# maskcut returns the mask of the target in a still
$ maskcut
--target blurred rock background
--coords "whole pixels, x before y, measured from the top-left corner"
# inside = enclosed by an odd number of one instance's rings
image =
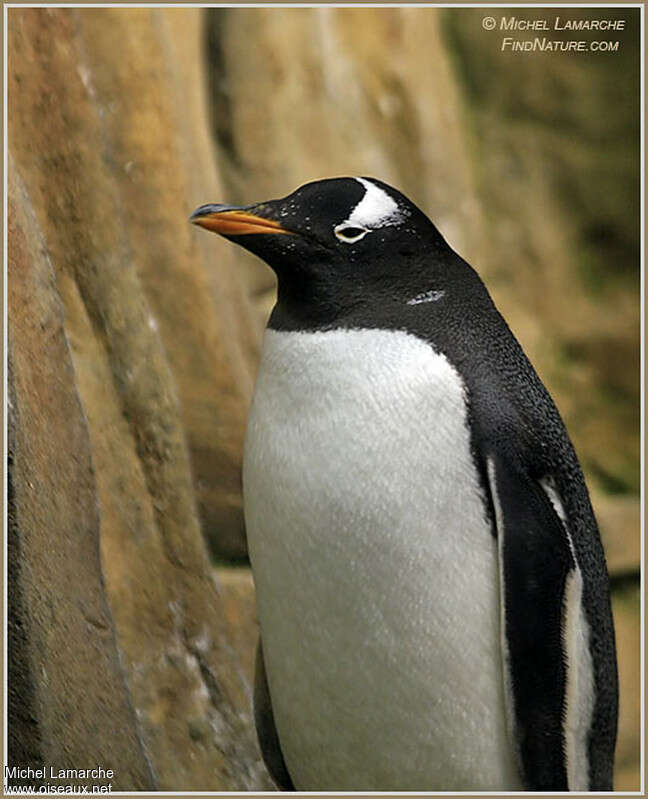
[[[247,790],[269,788],[253,734],[249,701],[256,625],[252,582],[246,560],[240,491],[241,444],[265,320],[273,302],[272,273],[244,252],[187,224],[195,206],[212,201],[250,202],[284,195],[306,181],[340,174],[371,174],[396,185],[427,211],[449,241],[482,275],[500,308],[556,399],[586,471],[611,570],[622,689],[616,789],[639,789],[639,10],[606,9],[605,15],[627,20],[617,53],[501,53],[501,33],[483,30],[481,9],[358,8],[143,9],[13,8],[8,10],[9,278],[10,763],[78,767],[96,763],[116,769],[113,788],[155,787],[168,790]],[[514,9],[518,17],[554,19],[555,9]],[[601,17],[595,9],[569,9],[569,18]]]

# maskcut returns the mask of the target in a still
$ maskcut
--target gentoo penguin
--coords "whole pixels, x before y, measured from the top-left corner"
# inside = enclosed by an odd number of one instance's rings
[[[278,276],[278,298],[268,324],[246,437],[243,474],[245,519],[257,597],[260,631],[255,692],[255,718],[265,761],[279,788],[303,790],[549,790],[611,790],[618,700],[615,646],[605,559],[582,471],[556,407],[474,270],[451,249],[426,215],[396,189],[371,178],[339,178],[308,183],[282,199],[246,206],[202,205],[190,220],[231,240],[263,258]]]

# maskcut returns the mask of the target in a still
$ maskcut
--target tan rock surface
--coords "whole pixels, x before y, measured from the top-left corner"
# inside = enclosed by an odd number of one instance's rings
[[[226,453],[239,460],[242,423],[250,380],[241,351],[248,346],[233,319],[244,299],[233,275],[221,289],[227,312],[218,315],[211,305],[218,280],[207,279],[200,252],[193,245],[187,218],[196,201],[185,175],[192,172],[208,180],[211,161],[189,165],[185,158],[200,158],[200,147],[176,123],[191,103],[175,108],[174,80],[193,87],[198,106],[199,79],[183,56],[160,52],[175,42],[171,22],[153,10],[48,9],[12,9],[8,17],[12,68],[9,81],[11,151],[26,186],[56,278],[52,291],[62,298],[75,375],[70,390],[77,391],[87,422],[101,515],[101,545],[107,593],[115,621],[117,640],[143,742],[158,786],[167,789],[243,789],[267,785],[251,727],[248,687],[242,678],[222,626],[221,608],[201,535],[185,432],[204,449],[197,483],[212,459],[230,476],[212,490],[236,495],[229,521],[240,512],[237,466]],[[53,432],[39,431],[35,445],[48,448],[66,408],[53,402],[45,417]],[[36,356],[17,348],[14,358],[16,375]],[[73,576],[66,584],[70,602],[80,601]],[[51,536],[46,516],[38,518],[38,535]],[[41,310],[30,308],[37,324]],[[89,677],[89,690],[101,690]]]
[[[223,608],[223,618],[229,634],[229,640],[236,651],[245,677],[249,684],[253,686],[256,647],[258,638],[258,620],[256,611],[255,592],[251,569],[244,567],[217,567],[214,572]]]
[[[613,594],[613,606],[619,666],[620,698],[619,717],[619,727],[615,765],[615,782],[614,787],[616,791],[640,791],[639,736],[641,717],[641,679],[640,652],[637,643],[637,632],[640,622],[640,592],[637,584],[628,583]]]
[[[73,785],[112,784],[113,790],[153,788],[154,783],[120,664],[113,623],[106,599],[100,561],[100,513],[86,420],[78,396],[55,278],[27,192],[13,164],[9,180],[9,302],[12,309],[9,328],[11,376],[10,381],[9,574],[9,766],[40,768],[45,764],[56,769],[101,767],[115,771],[113,780],[72,780]],[[30,780],[15,780],[16,785]]]
[[[217,557],[242,557],[245,551],[240,492],[240,467],[244,420],[252,386],[251,354],[256,353],[260,331],[250,314],[250,307],[227,250],[219,252],[188,223],[189,214],[220,185],[209,143],[202,82],[199,11],[158,11],[107,9],[103,12],[79,15],[79,37],[93,45],[84,47],[95,106],[103,110],[102,134],[107,152],[114,163],[119,190],[119,211],[127,227],[130,255],[151,310],[150,322],[159,332],[176,382],[192,464],[197,501],[204,530]],[[123,58],[113,58],[121,49]]]
[[[632,495],[613,497],[596,492],[591,498],[602,537],[609,572],[613,575],[639,574],[640,558],[642,536],[640,499]]]

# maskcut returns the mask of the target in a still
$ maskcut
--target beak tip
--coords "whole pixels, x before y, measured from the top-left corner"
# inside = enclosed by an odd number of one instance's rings
[[[215,206],[212,204],[208,204],[206,205],[202,205],[195,209],[192,213],[189,218],[189,222],[193,224],[199,224],[199,220],[215,210]]]

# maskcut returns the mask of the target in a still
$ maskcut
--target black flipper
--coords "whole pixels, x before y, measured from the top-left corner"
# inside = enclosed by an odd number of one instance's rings
[[[294,786],[283,757],[275,724],[272,706],[267,681],[261,639],[259,638],[256,655],[254,695],[254,715],[257,734],[263,758],[267,768],[280,791],[295,791]]]
[[[568,791],[566,749],[563,726],[564,722],[567,666],[562,633],[565,613],[565,590],[570,572],[576,568],[567,531],[544,488],[511,458],[492,453],[487,460],[489,484],[495,513],[500,563],[504,662],[511,730],[518,752],[523,777],[527,790]]]

